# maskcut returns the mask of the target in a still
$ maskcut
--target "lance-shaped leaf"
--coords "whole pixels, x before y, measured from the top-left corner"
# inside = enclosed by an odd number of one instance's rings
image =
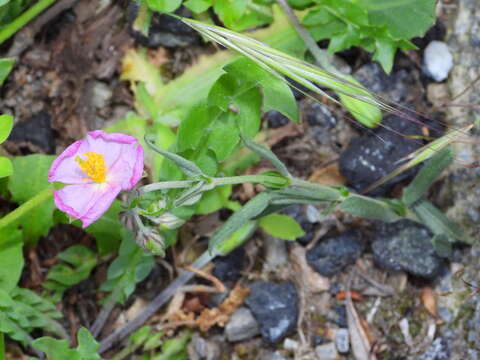
[[[247,137],[242,136],[242,140],[246,147],[248,148],[262,157],[266,159],[283,175],[288,178],[292,177],[285,165],[283,163],[271,150],[264,146],[255,142]]]
[[[425,225],[435,234],[448,236],[449,238],[471,243],[473,239],[469,239],[459,226],[450,220],[437,208],[430,202],[426,200],[421,200],[420,202],[416,203],[412,210],[418,218],[420,223]]]
[[[396,212],[392,210],[388,204],[382,201],[366,197],[359,195],[350,195],[347,199],[343,201],[339,208],[343,211],[352,215],[367,218],[378,219],[387,222],[392,222],[402,219]]]
[[[453,154],[452,149],[449,147],[440,151],[431,158],[419,172],[417,175],[407,188],[406,187],[403,193],[403,200],[406,205],[410,206],[422,197],[438,176],[453,160]]]
[[[158,153],[164,156],[168,159],[176,164],[180,169],[183,173],[189,177],[194,177],[198,176],[203,175],[202,170],[194,163],[178,155],[168,151],[162,149],[155,145],[148,136],[145,136],[145,141],[149,147]]]

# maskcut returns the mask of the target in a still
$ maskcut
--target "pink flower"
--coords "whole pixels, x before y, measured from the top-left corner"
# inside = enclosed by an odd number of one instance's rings
[[[84,228],[99,218],[110,206],[121,190],[131,190],[142,177],[144,162],[143,148],[134,137],[118,133],[107,134],[101,130],[88,132],[86,139],[79,140],[69,146],[52,164],[48,176],[49,182],[61,182],[68,185],[54,192],[55,205],[70,216],[81,220]]]

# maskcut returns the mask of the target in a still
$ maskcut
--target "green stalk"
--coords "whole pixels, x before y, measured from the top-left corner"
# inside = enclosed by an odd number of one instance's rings
[[[49,187],[38,193],[33,197],[5,216],[0,219],[0,229],[12,223],[27,213],[32,209],[36,207],[45,201],[51,198],[53,195],[52,189]]]
[[[4,334],[0,332],[0,360],[4,360],[5,358],[5,349]]]
[[[0,32],[0,45],[12,36],[29,22],[37,16],[57,0],[40,0],[32,6],[11,22],[3,27],[3,28]]]

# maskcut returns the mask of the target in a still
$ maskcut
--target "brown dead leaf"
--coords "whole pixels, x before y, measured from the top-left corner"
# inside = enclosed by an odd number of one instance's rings
[[[290,137],[300,136],[303,132],[301,127],[295,123],[289,122],[288,124],[279,128],[275,129],[269,129],[267,137],[265,143],[270,147],[275,145],[284,139]]]
[[[231,292],[227,299],[217,308],[203,310],[199,317],[195,320],[201,331],[208,331],[212,326],[217,325],[223,327],[228,320],[230,315],[243,303],[250,290],[238,284]]]
[[[348,289],[347,292],[346,301],[347,319],[351,345],[353,354],[356,360],[377,360],[376,355],[371,351],[372,347],[372,343],[370,341],[371,333],[368,329],[368,323],[359,316],[353,304],[351,293]]]
[[[359,292],[352,290],[348,292],[350,295],[352,300],[355,301],[359,301],[359,302],[363,301],[363,297],[362,296]],[[339,300],[345,300],[347,297],[347,291],[339,291],[336,295],[336,299]]]
[[[295,244],[291,250],[290,255],[292,261],[292,265],[299,280],[305,288],[314,293],[325,291],[330,288],[330,282],[328,278],[322,276],[318,273],[313,270],[308,264],[306,260],[306,249],[299,245]]]
[[[319,184],[326,185],[346,185],[346,180],[340,173],[337,162],[324,167],[320,168],[314,170],[314,171],[310,176],[308,180]]]
[[[435,318],[439,317],[438,316],[437,311],[437,307],[436,296],[432,289],[432,288],[427,286],[421,289],[421,300],[423,305],[428,312],[430,314]]]

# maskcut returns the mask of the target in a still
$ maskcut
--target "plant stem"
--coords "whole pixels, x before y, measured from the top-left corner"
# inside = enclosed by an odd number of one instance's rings
[[[288,4],[286,0],[277,0],[277,2],[282,8],[286,14],[289,20],[315,59],[316,63],[322,67],[323,69],[332,73],[338,73],[338,70],[328,61],[328,57],[327,52],[319,47],[311,35],[308,30],[303,27],[292,9]]]
[[[0,334],[0,360],[4,360],[5,358],[5,348],[4,335],[1,331]]]
[[[226,185],[230,185],[241,184],[246,182],[265,183],[269,183],[277,185],[286,185],[286,179],[281,177],[276,176],[262,175],[243,175],[239,176],[216,178],[213,179],[213,183],[215,186]]]
[[[49,199],[53,196],[52,189],[49,187],[38,193],[33,197],[5,216],[0,219],[0,229],[12,223],[18,219],[32,209]]]
[[[100,346],[99,353],[103,353],[120,341],[124,339],[139,328],[163,306],[178,290],[182,286],[192,279],[195,274],[188,271],[183,271],[180,275],[163,290],[160,294],[156,296],[148,306],[144,308],[142,312],[139,314],[125,326],[119,329],[105,339],[101,341]],[[206,250],[192,265],[192,268],[199,269],[209,263],[216,256]]]
[[[52,4],[57,0],[40,0],[24,12],[14,20],[5,26],[0,32],[0,44],[1,44],[8,39],[28,23]]]

